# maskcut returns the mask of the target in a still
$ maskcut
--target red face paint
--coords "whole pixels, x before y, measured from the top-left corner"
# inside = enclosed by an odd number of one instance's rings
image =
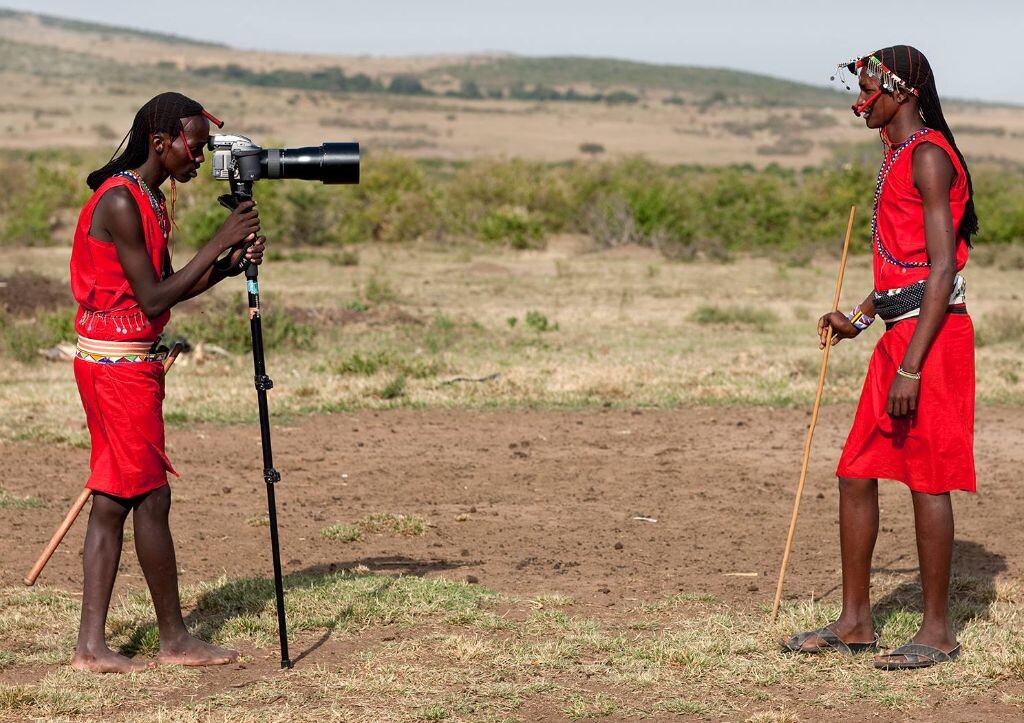
[[[872,95],[862,103],[853,104],[851,108],[856,117],[860,117],[864,111],[869,110],[882,94],[883,90],[879,89]]]

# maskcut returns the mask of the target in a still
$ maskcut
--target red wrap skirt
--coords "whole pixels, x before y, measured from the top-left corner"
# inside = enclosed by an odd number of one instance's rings
[[[94,363],[77,357],[74,361],[75,377],[85,411],[91,438],[91,474],[86,486],[90,489],[121,498],[135,497],[167,484],[167,471],[178,476],[166,455],[162,409],[164,394],[164,367],[160,361],[124,363]]]
[[[916,492],[939,494],[955,490],[976,491],[976,479],[973,450],[975,393],[974,334],[972,321],[967,314],[947,314],[924,360],[916,413],[907,418],[893,419],[886,412],[889,391],[917,324],[916,318],[900,321],[882,335],[871,358],[855,419],[839,462],[837,473],[840,477],[890,479],[900,481]]]

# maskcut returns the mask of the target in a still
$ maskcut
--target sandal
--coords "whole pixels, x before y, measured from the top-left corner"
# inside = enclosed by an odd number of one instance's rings
[[[782,646],[789,651],[802,654],[816,654],[834,651],[846,656],[852,656],[859,653],[868,652],[878,652],[878,636],[876,635],[873,641],[866,643],[847,643],[841,640],[832,629],[826,626],[817,630],[807,631],[799,633],[782,642]],[[820,645],[810,648],[803,648],[804,642],[816,636],[820,641]]]
[[[908,643],[884,655],[876,656],[874,663],[875,668],[883,670],[901,670],[927,668],[943,662],[952,662],[959,657],[961,647],[959,643],[948,653],[928,645],[913,643]]]

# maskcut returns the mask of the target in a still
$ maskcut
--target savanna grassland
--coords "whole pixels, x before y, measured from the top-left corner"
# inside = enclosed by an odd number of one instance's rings
[[[968,269],[969,303],[977,332],[979,496],[960,497],[952,610],[965,654],[958,663],[921,673],[882,675],[865,658],[801,660],[779,652],[779,637],[833,619],[839,607],[833,470],[878,328],[835,349],[781,619],[769,625],[768,611],[821,358],[813,325],[830,304],[847,212],[855,203],[858,216],[841,308],[862,300],[872,285],[866,242],[877,149],[834,91],[728,71],[566,58],[357,58],[270,54],[0,10],[0,74],[10,101],[0,113],[0,446],[0,515],[5,552],[0,561],[0,719],[151,721],[702,719],[773,721],[833,719],[1016,720],[1024,709],[1024,534],[1018,522],[1019,437],[1024,431],[1024,315],[1019,308],[1024,262],[1024,125],[1018,109],[954,101],[949,117],[972,164],[983,227]],[[67,266],[72,224],[88,193],[83,176],[110,155],[140,103],[170,86],[197,96],[239,131],[267,144],[359,139],[364,150],[359,187],[261,181],[256,190],[270,247],[261,278],[276,460],[284,478],[278,489],[294,671],[280,672],[243,288],[234,280],[176,309],[168,332],[192,344],[167,377],[168,452],[183,477],[174,481],[174,525],[187,622],[198,635],[242,650],[242,662],[212,671],[164,667],[117,679],[76,674],[68,668],[80,607],[80,520],[32,590],[19,583],[88,474],[88,436],[67,356],[75,337]],[[874,590],[876,627],[889,648],[903,643],[920,621],[912,515],[901,487],[884,483]],[[114,648],[152,657],[159,636],[128,532],[109,630]],[[224,217],[205,173],[178,193],[174,258],[179,267]]]

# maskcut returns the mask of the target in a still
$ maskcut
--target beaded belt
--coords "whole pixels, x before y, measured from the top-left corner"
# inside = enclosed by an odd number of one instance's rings
[[[925,282],[921,281],[909,286],[885,291],[875,291],[873,295],[875,313],[887,323],[892,323],[920,315],[920,308],[923,302],[925,290]],[[962,307],[966,300],[966,282],[959,274],[954,277],[953,288],[948,301],[949,307]]]
[[[88,362],[106,364],[148,362],[161,362],[168,356],[166,350],[153,352],[153,342],[116,342],[95,340],[79,336],[76,348],[76,357]]]

